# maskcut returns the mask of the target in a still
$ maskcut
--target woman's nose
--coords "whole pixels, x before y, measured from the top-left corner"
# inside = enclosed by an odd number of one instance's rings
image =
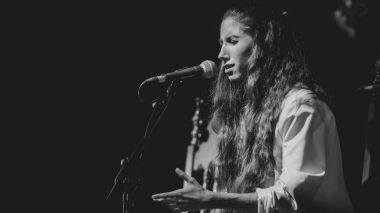
[[[224,45],[222,45],[220,49],[220,51],[218,55],[218,59],[221,60],[225,60],[229,57],[227,57],[227,53],[226,49]]]

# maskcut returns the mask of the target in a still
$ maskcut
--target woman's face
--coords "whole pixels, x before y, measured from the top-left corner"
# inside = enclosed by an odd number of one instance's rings
[[[220,41],[221,48],[218,57],[221,60],[222,70],[228,77],[230,81],[240,80],[248,68],[248,60],[251,55],[253,50],[254,42],[253,37],[243,31],[243,25],[232,18],[228,17],[222,21],[221,25],[220,34]]]

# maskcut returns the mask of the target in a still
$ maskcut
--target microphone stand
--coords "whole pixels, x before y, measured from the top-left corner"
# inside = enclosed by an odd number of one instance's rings
[[[178,87],[183,81],[172,81],[168,87],[166,91],[166,97],[161,97],[151,101],[152,106],[153,110],[147,124],[143,138],[138,142],[135,148],[131,154],[125,158],[121,160],[121,166],[114,179],[114,183],[111,189],[106,198],[108,200],[116,187],[122,183],[122,213],[132,213],[132,209],[134,206],[133,197],[138,187],[141,183],[143,179],[141,173],[141,169],[144,150],[151,137],[151,136],[165,112],[166,109],[172,99],[176,95],[176,91]],[[139,87],[138,91],[139,91],[138,95],[141,101],[140,93],[140,89],[146,82],[145,80]]]

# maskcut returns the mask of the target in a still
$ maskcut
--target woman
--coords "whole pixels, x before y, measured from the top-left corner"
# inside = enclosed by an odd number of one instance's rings
[[[297,36],[289,20],[288,14],[284,11],[261,4],[254,4],[249,7],[229,9],[223,16],[220,31],[220,71],[213,92],[213,109],[212,128],[219,136],[218,172],[219,188],[217,192],[208,191],[181,170],[176,169],[177,175],[189,183],[185,188],[152,196],[153,200],[164,203],[175,212],[203,209],[215,209],[221,212],[352,212],[352,206],[348,196],[343,177],[339,140],[333,115],[324,101],[323,92],[314,81],[309,71]]]

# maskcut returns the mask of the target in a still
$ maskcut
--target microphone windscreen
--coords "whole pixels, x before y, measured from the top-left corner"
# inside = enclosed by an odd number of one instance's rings
[[[204,74],[202,76],[205,78],[211,78],[216,76],[218,72],[218,69],[216,65],[213,61],[209,60],[205,60],[207,61],[202,62],[200,65],[204,71]]]

